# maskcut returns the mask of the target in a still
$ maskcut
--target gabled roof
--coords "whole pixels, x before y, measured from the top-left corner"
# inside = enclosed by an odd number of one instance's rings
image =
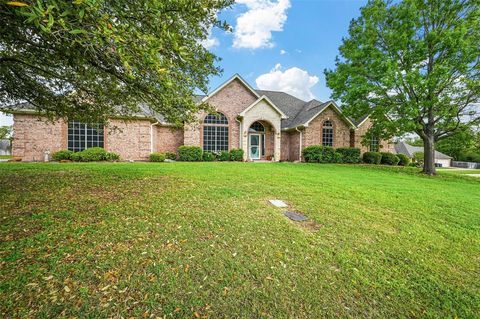
[[[394,145],[395,151],[395,152],[399,154],[403,154],[409,157],[409,158],[413,158],[414,154],[420,152],[424,152],[424,151],[423,147],[414,146],[410,145],[405,142],[401,141],[403,142],[399,142]],[[452,157],[437,151],[435,151],[435,158],[438,159],[452,159]]]
[[[262,101],[266,101],[273,109],[279,113],[282,119],[287,119],[288,117],[285,113],[274,104],[267,96],[264,95],[262,96],[254,102],[248,107],[239,114],[239,115],[243,117],[247,112],[260,102]]]
[[[260,98],[260,96],[243,78],[238,74],[236,74],[222,84],[209,94],[202,99],[202,103],[206,101],[220,91],[225,87],[232,82],[236,80],[240,81],[250,92],[258,98]]]

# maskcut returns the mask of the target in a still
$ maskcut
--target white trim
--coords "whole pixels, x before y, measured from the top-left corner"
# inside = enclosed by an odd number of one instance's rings
[[[333,108],[344,120],[350,124],[353,129],[357,129],[358,127],[345,116],[335,103],[334,101],[329,101],[327,105],[320,111],[317,113],[309,120],[303,125],[299,125],[301,126],[305,126],[306,127],[318,116],[326,110],[329,106],[333,106]]]
[[[282,119],[286,119],[289,117],[283,113],[267,96],[263,95],[244,110],[239,114],[240,116],[244,117],[248,111],[258,104],[260,102],[263,100],[265,100],[276,112],[280,114],[281,118]]]
[[[229,84],[235,80],[238,80],[248,89],[258,98],[260,98],[260,96],[241,76],[237,74],[235,74],[229,79],[209,94],[202,99],[202,102],[204,102],[208,100],[208,99],[216,94]]]
[[[358,128],[362,125],[369,119],[370,115],[367,115],[363,121],[362,119],[362,123],[361,121],[358,125],[355,126]]]
[[[248,133],[248,155],[251,160],[257,160],[261,159],[262,155],[261,149],[262,151],[262,145],[261,134],[257,133]],[[251,137],[253,136],[257,136],[258,138],[258,154],[259,154],[258,158],[255,158],[251,157]]]

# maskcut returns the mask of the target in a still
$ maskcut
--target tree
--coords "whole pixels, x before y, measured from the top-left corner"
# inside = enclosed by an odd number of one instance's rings
[[[407,0],[399,1],[371,0],[361,10],[361,16],[350,23],[349,36],[343,40],[334,70],[325,70],[328,85],[333,91],[333,98],[341,100],[346,113],[354,117],[360,117],[368,113],[374,124],[373,129],[377,135],[386,138],[414,131],[424,142],[424,163],[423,172],[430,175],[436,174],[434,163],[434,151],[435,143],[454,134],[465,127],[470,127],[480,121],[480,112],[478,108],[480,100],[480,17],[479,0]]]
[[[469,151],[475,151],[475,135],[474,131],[470,128],[464,130],[460,130],[449,136],[439,141],[436,148],[439,151],[455,158],[456,160],[460,160],[462,154]]]
[[[5,110],[7,105],[26,101],[50,118],[72,118],[93,121],[106,120],[113,115],[130,115],[138,111],[140,104],[146,104],[154,111],[163,115],[173,124],[192,119],[192,114],[206,106],[197,106],[194,100],[194,90],[198,89],[207,93],[208,77],[222,72],[215,64],[218,58],[203,47],[201,42],[207,38],[212,26],[227,29],[228,25],[217,20],[217,12],[231,5],[234,0],[154,0],[140,1],[118,0],[20,0],[0,3],[0,103]]]
[[[11,139],[12,135],[12,126],[0,126],[0,140],[3,139]]]

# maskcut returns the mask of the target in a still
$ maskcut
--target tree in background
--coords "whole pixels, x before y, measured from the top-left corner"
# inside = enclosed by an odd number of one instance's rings
[[[127,115],[137,112],[141,103],[147,104],[152,110],[162,114],[174,124],[191,119],[192,114],[199,109],[193,98],[193,92],[197,89],[207,93],[208,76],[219,74],[221,70],[214,65],[217,57],[203,47],[201,42],[208,37],[212,25],[227,30],[227,25],[217,20],[217,12],[231,5],[234,0],[157,0],[139,1],[117,0],[54,0],[48,1],[21,0],[17,1],[1,1],[0,6],[0,105],[4,106],[23,101],[27,101],[50,118],[72,118],[90,121],[107,120],[109,116],[120,113]]]
[[[0,126],[0,140],[3,139],[11,139],[12,137],[12,133],[13,131],[12,126]]]
[[[470,127],[480,122],[480,111],[475,107],[480,101],[480,0],[406,0],[400,1],[370,0],[366,6],[361,9],[361,17],[352,21],[349,28],[349,36],[343,40],[335,70],[326,70],[327,85],[333,90],[333,98],[342,100],[345,113],[357,118],[369,113],[374,123],[373,129],[375,134],[383,138],[388,138],[410,132],[414,132],[422,139],[424,146],[424,161],[423,172],[430,175],[436,174],[434,163],[434,149],[436,143],[454,134],[465,127]]]

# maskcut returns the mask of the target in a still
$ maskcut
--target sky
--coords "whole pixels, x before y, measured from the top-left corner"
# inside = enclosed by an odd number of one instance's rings
[[[202,44],[223,60],[217,63],[223,70],[222,76],[210,77],[210,92],[236,73],[240,74],[249,84],[258,89],[284,91],[306,101],[316,98],[321,101],[329,100],[331,92],[325,84],[324,69],[334,68],[334,63],[342,37],[347,35],[350,21],[360,15],[359,8],[366,4],[367,0],[237,0],[234,6],[219,13],[219,18],[228,22],[234,28],[228,33],[215,28],[211,30],[211,36]],[[11,118],[0,114],[0,126],[12,124]]]

